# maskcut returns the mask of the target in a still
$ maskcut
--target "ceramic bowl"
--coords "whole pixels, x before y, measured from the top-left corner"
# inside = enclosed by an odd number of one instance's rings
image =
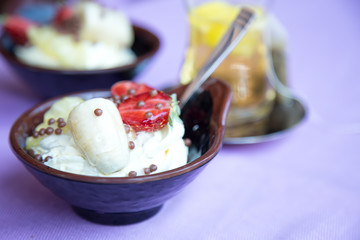
[[[86,176],[68,173],[53,169],[35,160],[24,150],[25,140],[42,118],[44,113],[59,97],[48,100],[28,110],[17,119],[10,130],[10,141],[11,147],[16,156],[33,175],[46,187],[56,195],[70,204],[79,215],[91,221],[106,224],[128,224],[144,220],[156,214],[165,202],[179,192],[196,177],[221,149],[224,132],[225,121],[232,97],[231,89],[226,83],[215,79],[209,79],[204,85],[204,90],[191,100],[187,108],[183,110],[181,117],[185,126],[185,137],[193,140],[189,152],[189,159],[186,165],[172,170],[144,176],[111,178]],[[110,97],[109,91],[88,91],[75,94],[72,94],[87,99],[97,97]],[[184,85],[168,91],[181,95],[184,89]]]
[[[105,88],[110,88],[115,82],[123,80],[131,80],[147,66],[152,56],[158,51],[160,44],[158,37],[153,33],[146,29],[139,26],[133,25],[135,36],[135,40],[132,49],[135,53],[137,57],[136,61],[133,63],[114,68],[95,70],[60,70],[50,69],[34,66],[21,62],[12,51],[4,46],[4,36],[1,36],[0,47],[0,52],[6,62],[22,81],[42,98],[47,98],[78,91]]]

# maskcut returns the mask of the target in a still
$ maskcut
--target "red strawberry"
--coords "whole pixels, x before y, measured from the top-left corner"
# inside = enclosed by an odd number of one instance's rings
[[[16,44],[23,45],[28,42],[27,31],[31,26],[35,25],[35,23],[30,20],[27,19],[20,16],[14,15],[7,17],[6,18],[3,24],[4,31],[9,35]]]
[[[139,94],[129,98],[125,100],[125,101],[118,105],[118,109],[124,123],[129,125],[136,131],[145,131],[150,132],[159,130],[166,126],[168,122],[169,115],[171,107],[171,100],[170,96],[160,91],[156,91],[154,90],[149,92]]]
[[[111,94],[117,96],[128,96],[140,94],[146,92],[153,90],[154,89],[150,87],[145,84],[140,84],[130,81],[120,81],[116,83],[111,87]]]
[[[71,8],[67,6],[62,6],[57,12],[54,18],[54,22],[58,24],[59,23],[61,23],[67,20],[68,20],[74,16],[74,12]]]

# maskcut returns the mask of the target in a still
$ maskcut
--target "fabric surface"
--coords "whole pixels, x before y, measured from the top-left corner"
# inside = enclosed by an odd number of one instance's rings
[[[225,146],[216,157],[195,180],[179,194],[167,202],[158,214],[146,221],[126,226],[105,226],[89,222],[77,216],[67,204],[47,190],[24,168],[11,151],[8,141],[8,136],[11,125],[20,114],[41,100],[21,82],[0,58],[0,150],[1,154],[0,181],[0,239],[7,239],[360,239],[360,162],[360,112],[359,108],[360,96],[359,66],[360,40],[359,16],[360,5],[358,1],[352,0],[342,1],[338,0],[296,1],[277,0],[272,2],[271,10],[284,25],[289,34],[288,57],[289,86],[307,102],[308,115],[305,121],[283,138],[272,142],[250,145]],[[148,27],[160,36],[161,48],[148,67],[136,80],[161,88],[177,84],[188,38],[188,30],[183,2],[179,0],[117,1],[107,0],[107,4],[123,9],[137,24]]]

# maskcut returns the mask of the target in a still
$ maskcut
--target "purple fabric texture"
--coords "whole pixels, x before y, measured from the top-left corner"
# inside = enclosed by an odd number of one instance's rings
[[[15,157],[11,151],[8,141],[8,133],[13,122],[24,111],[41,100],[27,89],[0,58],[0,150],[1,154],[0,181],[0,239],[7,239],[360,239],[360,114],[359,105],[360,101],[359,60],[360,51],[359,2],[354,0],[340,1],[290,1],[280,0],[272,2],[271,10],[284,25],[289,35],[288,56],[289,86],[307,102],[308,117],[286,137],[272,142],[250,145],[225,146],[216,157],[186,189],[165,204],[159,213],[147,221],[127,226],[103,226],[86,221],[76,215],[68,204],[58,198],[37,182]],[[183,1],[178,0],[103,1],[125,11],[133,21],[152,30],[161,38],[161,49],[149,66],[136,80],[161,88],[177,84],[188,38],[188,29]]]

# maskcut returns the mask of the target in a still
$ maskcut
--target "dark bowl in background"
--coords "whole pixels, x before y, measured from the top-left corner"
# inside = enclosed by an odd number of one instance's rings
[[[158,50],[160,45],[160,41],[156,35],[148,30],[139,26],[133,25],[135,36],[135,40],[132,49],[138,57],[134,63],[113,68],[97,70],[61,70],[44,68],[30,65],[20,61],[11,50],[7,49],[3,44],[4,35],[1,36],[0,47],[0,52],[6,62],[23,82],[30,88],[37,93],[40,97],[45,98],[52,97],[78,91],[83,91],[85,90],[110,88],[115,82],[123,80],[131,80],[138,74],[148,65],[149,61]]]
[[[180,191],[196,177],[221,149],[224,133],[226,116],[232,99],[232,93],[230,87],[222,81],[214,79],[209,79],[203,86],[203,91],[190,100],[189,105],[180,114],[185,126],[185,137],[192,139],[192,144],[189,150],[189,159],[186,165],[172,170],[144,176],[111,178],[103,177],[94,177],[74,174],[60,171],[49,167],[37,161],[27,153],[24,148],[26,139],[42,118],[44,113],[59,97],[48,100],[31,108],[20,116],[12,126],[9,137],[12,150],[16,156],[33,175],[48,189],[71,205],[78,214],[88,220],[104,224],[127,224],[142,221],[156,214],[165,202]],[[97,97],[106,97],[110,95],[110,91],[89,91],[73,94],[87,99]],[[180,97],[185,87],[180,86],[168,91],[170,93],[176,93]]]

